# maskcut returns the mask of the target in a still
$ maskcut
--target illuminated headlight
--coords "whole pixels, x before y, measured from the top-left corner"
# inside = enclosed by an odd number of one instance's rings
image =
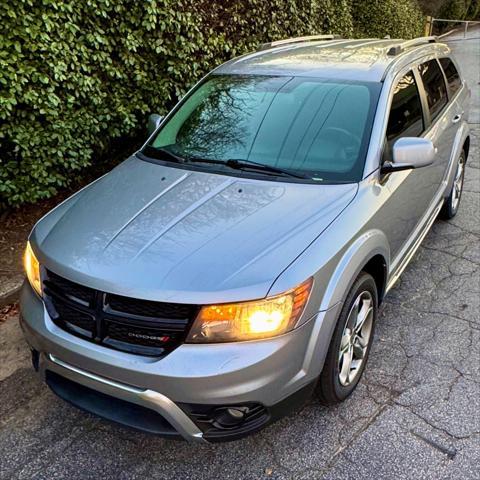
[[[283,294],[261,300],[241,303],[212,305],[202,307],[190,331],[187,342],[196,343],[230,342],[259,339],[278,335],[288,332],[294,328],[308,300],[313,282],[311,278],[299,285],[299,286]]]
[[[40,271],[40,266],[38,261],[33,251],[29,242],[27,242],[27,246],[25,251],[24,260],[24,266],[27,277],[33,289],[41,296],[42,292],[41,286]]]

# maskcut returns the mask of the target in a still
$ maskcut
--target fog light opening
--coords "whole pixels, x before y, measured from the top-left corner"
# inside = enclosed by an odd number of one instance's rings
[[[249,408],[240,406],[234,406],[232,407],[225,407],[215,410],[214,415],[214,426],[217,428],[225,429],[237,427],[245,421]]]

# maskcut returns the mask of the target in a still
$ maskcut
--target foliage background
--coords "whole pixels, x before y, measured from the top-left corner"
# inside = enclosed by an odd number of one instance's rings
[[[153,112],[165,113],[191,85],[210,69],[232,57],[253,50],[260,43],[286,37],[319,33],[334,33],[346,36],[390,36],[408,38],[422,34],[424,18],[416,0],[142,0],[3,0],[0,4],[0,98],[0,208],[16,206],[51,196],[105,162],[108,157],[125,158],[143,136],[147,115]]]
[[[480,0],[419,0],[420,6],[425,14],[438,18],[465,20],[480,20]]]

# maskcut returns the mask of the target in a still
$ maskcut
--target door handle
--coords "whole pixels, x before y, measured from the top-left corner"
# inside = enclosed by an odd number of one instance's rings
[[[452,120],[452,123],[457,123],[461,120],[463,113],[463,112],[459,114],[457,114],[455,115]]]

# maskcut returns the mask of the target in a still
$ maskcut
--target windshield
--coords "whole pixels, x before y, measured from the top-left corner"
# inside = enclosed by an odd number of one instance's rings
[[[356,182],[361,179],[375,109],[380,89],[380,83],[366,83],[299,77],[278,77],[230,75],[213,75],[193,91],[181,104],[149,144],[149,152],[154,148],[170,152],[187,161],[196,159],[213,160],[210,164],[205,163],[206,168],[217,170],[230,160],[242,160],[299,174],[305,178],[316,181]]]

